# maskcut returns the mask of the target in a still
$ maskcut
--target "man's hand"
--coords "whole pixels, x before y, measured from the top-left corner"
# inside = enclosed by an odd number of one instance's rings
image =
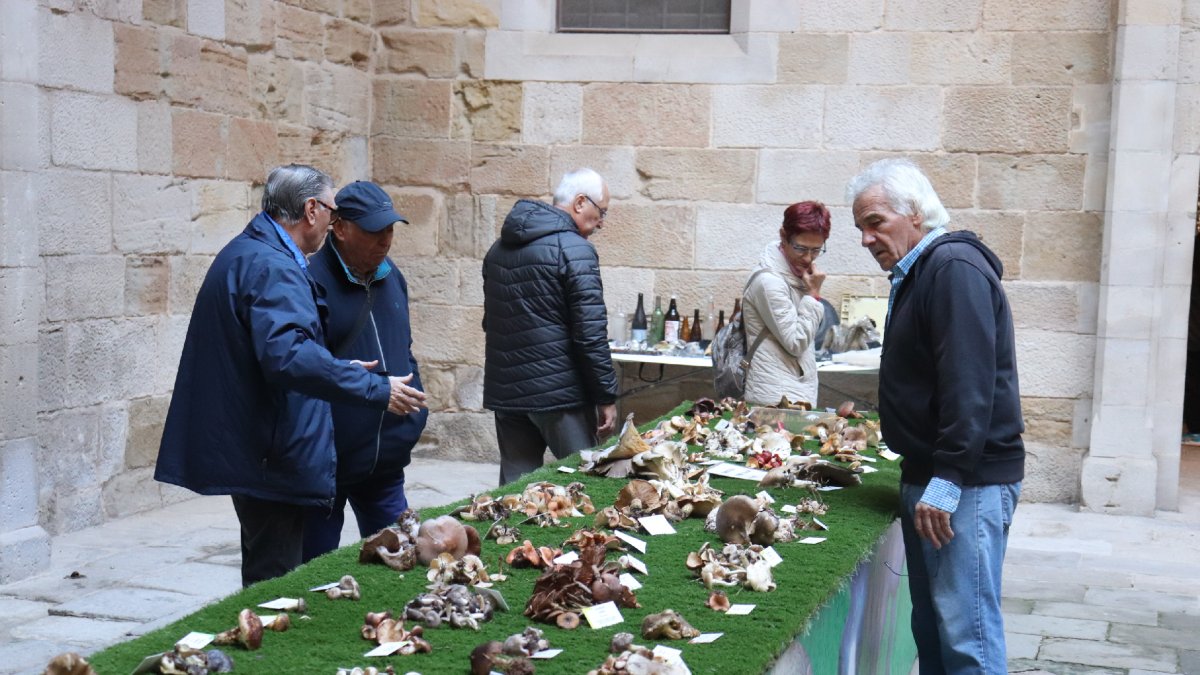
[[[350,360],[350,364],[358,365],[362,367],[367,370],[370,370],[374,368],[378,365],[379,361],[377,360],[366,362],[359,360]]]
[[[403,377],[389,377],[391,388],[391,394],[389,402],[388,411],[398,415],[409,414],[427,407],[425,403],[426,399],[426,393],[407,385],[415,376],[411,373]]]
[[[954,537],[954,533],[950,526],[951,513],[936,508],[924,502],[917,502],[914,512],[914,525],[917,532],[920,537],[929,541],[937,549],[948,543]]]
[[[598,419],[597,432],[598,440],[602,441],[614,432],[616,421],[617,412],[615,403],[613,404],[601,405],[597,407],[598,415]]]
[[[816,297],[820,297],[823,283],[826,278],[826,273],[819,271],[813,263],[809,268],[806,274],[803,275],[802,280],[808,288],[810,294]]]

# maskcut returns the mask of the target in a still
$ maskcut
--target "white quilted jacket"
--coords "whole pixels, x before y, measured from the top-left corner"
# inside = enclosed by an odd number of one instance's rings
[[[770,331],[755,353],[746,376],[745,401],[755,404],[776,404],[784,394],[792,401],[801,400],[817,405],[818,384],[814,342],[823,312],[822,304],[807,293],[803,281],[792,272],[779,248],[779,240],[773,240],[764,250],[757,267],[770,270],[754,278],[743,294],[743,321],[746,333],[747,351],[763,330]]]

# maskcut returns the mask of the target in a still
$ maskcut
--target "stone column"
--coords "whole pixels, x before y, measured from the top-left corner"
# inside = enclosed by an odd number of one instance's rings
[[[1113,74],[1111,127],[1090,451],[1083,462],[1081,492],[1084,509],[1151,516],[1156,508],[1176,508],[1183,382],[1185,362],[1193,225],[1180,215],[1196,203],[1197,165],[1194,156],[1177,155],[1174,146],[1177,127],[1175,116],[1180,44],[1181,1],[1173,0],[1151,3],[1120,0]]]
[[[46,165],[45,133],[46,126],[37,85],[38,65],[38,0],[8,0],[0,4],[0,317],[0,435],[0,584],[44,570],[50,559],[50,538],[39,524],[37,455],[38,359],[38,323],[41,312],[42,290],[34,182],[35,172]]]

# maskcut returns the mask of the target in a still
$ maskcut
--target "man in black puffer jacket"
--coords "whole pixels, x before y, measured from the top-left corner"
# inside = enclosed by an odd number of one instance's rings
[[[586,238],[603,226],[609,200],[609,188],[595,171],[585,168],[566,173],[554,195],[554,206],[531,200],[519,200],[505,219],[501,235],[488,252],[483,262],[486,350],[484,405],[495,413],[501,460],[500,484],[508,483],[541,466],[546,447],[558,458],[592,446],[615,429],[617,383],[608,347],[607,319],[597,253]]]

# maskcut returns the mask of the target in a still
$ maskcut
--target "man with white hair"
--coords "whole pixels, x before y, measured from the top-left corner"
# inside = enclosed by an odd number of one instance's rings
[[[1002,267],[996,255],[971,232],[947,232],[949,217],[927,177],[909,160],[889,159],[876,162],[850,181],[847,190],[861,241],[884,271],[890,272],[891,289],[879,379],[879,409],[883,435],[890,448],[902,455],[901,515],[913,608],[912,623],[922,673],[1007,673],[1001,601],[1001,574],[1008,533],[1024,473],[1023,429],[1011,312],[1001,281]]]
[[[519,200],[506,217],[500,236],[483,261],[486,349],[484,406],[494,412],[501,459],[500,484],[508,483],[540,467],[547,446],[558,459],[592,446],[615,429],[617,383],[607,344],[607,319],[597,253],[587,238],[604,226],[610,195],[604,179],[592,169],[580,168],[565,175],[554,193],[554,205],[532,200]]]

